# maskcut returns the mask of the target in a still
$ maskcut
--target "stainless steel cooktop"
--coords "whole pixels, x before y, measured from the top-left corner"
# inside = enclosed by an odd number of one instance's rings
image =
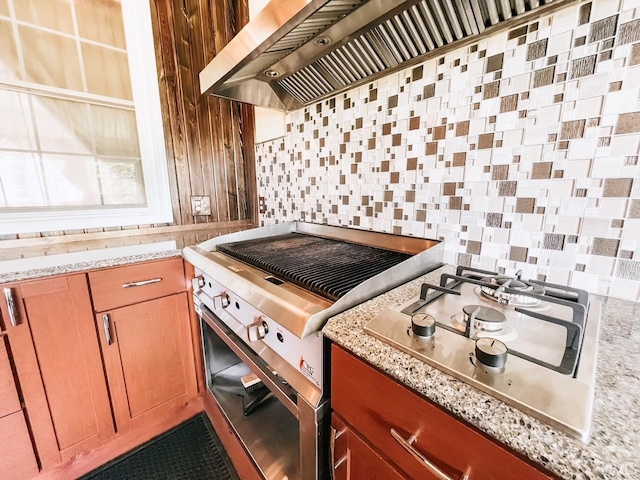
[[[367,333],[560,429],[585,441],[589,439],[594,387],[597,343],[601,307],[597,301],[589,301],[588,294],[581,290],[541,282],[525,281],[518,277],[505,277],[492,272],[458,267],[455,275],[443,274],[438,285],[424,285],[412,300],[402,305],[385,310],[364,326]]]

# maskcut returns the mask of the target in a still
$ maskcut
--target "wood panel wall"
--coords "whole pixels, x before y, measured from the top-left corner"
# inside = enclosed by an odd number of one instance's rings
[[[150,0],[167,157],[174,220],[172,224],[134,226],[35,233],[0,236],[0,241],[21,238],[44,237],[171,226],[184,226],[207,223],[214,227],[216,222],[250,221],[257,225],[258,214],[254,148],[254,111],[252,106],[200,94],[199,73],[248,20],[248,0]],[[212,211],[210,216],[192,215],[191,200],[192,195],[210,195]]]

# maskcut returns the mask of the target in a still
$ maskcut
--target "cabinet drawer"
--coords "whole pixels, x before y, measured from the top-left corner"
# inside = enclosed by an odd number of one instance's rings
[[[100,312],[165,296],[186,290],[184,275],[183,261],[180,257],[172,259],[101,270],[89,273],[89,279],[95,311]]]
[[[332,351],[332,405],[336,413],[379,450],[383,452],[412,478],[434,478],[423,463],[405,449],[391,433],[392,428],[405,440],[417,436],[411,446],[421,455],[454,479],[462,478],[467,473],[471,480],[480,479],[487,480],[508,478],[531,479],[546,479],[551,478],[504,448],[412,391],[333,344]]]
[[[19,411],[21,407],[17,392],[12,370],[9,361],[5,336],[0,336],[0,418],[15,412]]]
[[[23,411],[19,411],[0,419],[0,471],[0,475],[3,479],[10,480],[27,480],[35,477],[38,473],[38,468],[30,437],[27,428]]]

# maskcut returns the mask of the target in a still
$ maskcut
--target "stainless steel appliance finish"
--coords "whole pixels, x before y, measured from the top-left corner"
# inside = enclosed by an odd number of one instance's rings
[[[586,442],[589,438],[595,379],[595,370],[601,305],[596,301],[586,301],[586,292],[571,290],[567,287],[551,286],[559,297],[541,296],[539,305],[524,308],[494,301],[482,292],[482,281],[474,283],[447,281],[446,274],[438,287],[444,287],[444,291],[429,289],[431,293],[417,297],[403,305],[383,311],[365,326],[365,331],[381,340],[546,422]],[[471,305],[475,313],[479,307],[497,310],[506,317],[505,328],[499,331],[474,330],[463,318],[463,309]],[[432,315],[436,321],[436,332],[428,339],[421,338],[411,330],[411,312]],[[567,360],[574,352],[574,327],[585,322],[579,338],[575,370]],[[498,368],[480,362],[477,348],[481,348],[482,360],[489,364],[495,361]],[[575,310],[585,311],[585,318],[579,320],[574,314]],[[496,339],[495,345],[489,340],[478,346],[477,339]],[[505,344],[509,351],[505,358],[500,345]],[[580,302],[586,303],[587,310],[574,306]],[[464,276],[466,270],[458,268],[458,274]],[[471,279],[482,279],[471,272]],[[533,312],[535,317],[523,312]],[[444,293],[451,288],[453,293]]]
[[[483,33],[487,29],[516,17],[520,19],[532,12],[539,13],[549,5],[567,3],[571,0],[409,0],[272,0],[263,10],[232,39],[200,73],[201,92],[279,110],[293,110],[413,63],[439,48],[471,36]]]
[[[329,359],[320,330],[328,318],[365,300],[438,267],[442,264],[443,246],[435,241],[298,222],[290,222],[222,236],[183,251],[183,256],[195,266],[197,277],[194,281],[194,305],[201,318],[206,375],[209,390],[223,410],[228,420],[266,478],[320,479],[328,475],[328,453],[329,407],[326,370]],[[243,415],[243,402],[251,402],[255,398],[243,389],[239,378],[250,372],[258,376],[269,391],[264,404],[248,416]],[[278,440],[282,436],[288,437],[284,443]],[[267,414],[270,420],[259,420]]]

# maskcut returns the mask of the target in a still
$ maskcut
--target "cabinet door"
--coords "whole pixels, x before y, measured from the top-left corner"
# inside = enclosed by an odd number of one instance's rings
[[[35,477],[38,473],[38,468],[30,437],[26,425],[24,416],[22,410],[10,415],[0,418],[0,470],[2,478],[8,480],[26,480]]]
[[[197,395],[187,300],[187,293],[181,293],[113,310],[96,316],[102,344],[106,370],[116,418],[117,431],[124,431],[139,424],[154,423]]]
[[[114,434],[114,430],[106,384],[93,318],[93,314],[85,274],[79,274],[21,283],[10,288],[15,307],[16,326],[6,324],[7,332],[30,425],[42,465],[46,468],[103,443]],[[7,303],[1,302],[4,318],[10,318]]]
[[[373,480],[400,480],[404,477],[389,463],[352,430],[347,427],[335,414],[332,421],[332,427],[335,432],[333,463],[334,475],[334,480],[358,480],[362,479]]]
[[[0,418],[20,410],[21,406],[18,396],[13,374],[7,352],[7,348],[5,335],[0,334]]]

